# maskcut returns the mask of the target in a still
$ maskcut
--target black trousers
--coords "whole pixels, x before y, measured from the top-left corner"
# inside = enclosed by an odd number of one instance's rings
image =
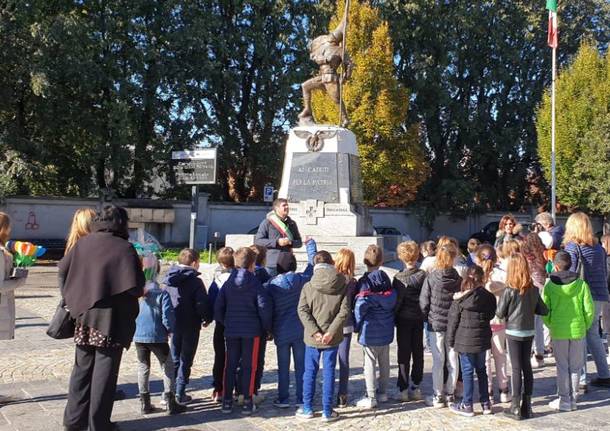
[[[235,387],[239,387],[241,392],[247,400],[251,399],[256,389],[256,373],[259,359],[260,337],[245,338],[237,337],[225,338],[226,344],[226,367],[224,375],[223,391],[223,398],[228,401],[232,399],[232,393]],[[241,363],[241,372],[238,377],[237,368]]]
[[[531,351],[532,347],[533,337],[526,337],[524,338],[507,336],[507,341],[508,353],[510,358],[512,370],[511,381],[513,395],[518,396],[522,394],[531,396],[533,392],[533,373],[530,360]]]
[[[223,379],[225,363],[225,356],[226,352],[225,347],[224,330],[224,326],[216,321],[213,336],[214,361],[213,368],[213,387],[216,392],[223,392]]]
[[[267,341],[265,336],[260,336],[260,342],[256,373],[255,374],[255,389],[254,393],[257,394],[260,389],[262,383],[262,379],[264,370],[265,361],[266,347]]]
[[[75,361],[70,379],[67,403],[64,413],[64,425],[76,428],[80,427],[87,428],[91,431],[107,431],[110,427],[110,422],[113,406],[119,369],[122,356],[123,348],[103,348],[87,346],[76,346]]]
[[[397,385],[400,391],[408,389],[410,379],[413,385],[418,386],[423,379],[424,361],[423,334],[423,321],[414,321],[401,321],[397,322],[397,352],[399,372],[398,373]]]

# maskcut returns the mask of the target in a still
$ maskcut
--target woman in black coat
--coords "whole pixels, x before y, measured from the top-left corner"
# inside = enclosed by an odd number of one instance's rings
[[[105,431],[115,429],[110,421],[113,405],[113,401],[123,349],[129,347],[135,330],[135,320],[138,314],[138,297],[142,295],[145,280],[137,253],[127,239],[127,214],[124,209],[108,205],[95,215],[92,233],[80,239],[59,264],[60,287],[67,307],[76,322],[74,341],[76,345],[75,362],[70,379],[68,399],[64,415],[65,430],[76,430]]]

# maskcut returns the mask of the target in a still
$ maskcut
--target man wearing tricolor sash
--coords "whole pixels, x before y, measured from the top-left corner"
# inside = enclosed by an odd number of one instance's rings
[[[288,200],[281,198],[277,198],[273,203],[273,209],[261,223],[258,229],[255,239],[255,244],[267,248],[267,257],[266,266],[267,270],[272,277],[277,275],[277,263],[282,254],[292,254],[292,248],[301,248],[302,244],[301,237],[296,224],[288,215],[289,211]]]

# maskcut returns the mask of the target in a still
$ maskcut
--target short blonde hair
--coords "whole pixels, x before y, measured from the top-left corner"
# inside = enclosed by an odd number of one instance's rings
[[[67,238],[65,250],[66,254],[72,249],[79,239],[91,233],[92,225],[94,219],[97,213],[91,208],[78,208],[73,217],[69,233]]]
[[[437,249],[435,265],[435,269],[448,269],[453,267],[455,259],[457,255],[457,249],[453,243],[449,242],[442,246]]]
[[[418,244],[414,241],[406,241],[401,243],[397,247],[397,252],[398,258],[402,261],[406,263],[412,264],[418,260],[420,253]]]
[[[563,245],[573,242],[580,245],[587,245],[592,246],[595,242],[592,225],[589,217],[583,212],[576,212],[568,217],[565,227],[565,232],[563,241]]]
[[[339,273],[343,274],[350,277],[353,277],[355,272],[355,256],[352,250],[345,248],[340,248],[338,251],[334,260],[335,262],[335,267]]]
[[[10,236],[11,228],[10,218],[7,213],[1,212],[0,213],[0,240],[1,244],[0,245],[4,245],[8,240]]]

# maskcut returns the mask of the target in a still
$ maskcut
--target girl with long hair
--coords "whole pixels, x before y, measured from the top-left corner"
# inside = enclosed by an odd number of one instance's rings
[[[505,403],[510,401],[510,394],[508,386],[506,343],[506,324],[504,320],[494,316],[490,323],[492,334],[491,343],[491,347],[486,354],[486,368],[488,380],[488,391],[493,401],[493,382],[492,359],[495,364],[496,378],[500,395],[500,402]],[[496,253],[494,248],[488,244],[483,244],[478,247],[475,252],[475,262],[483,271],[483,281],[486,289],[496,297],[496,304],[500,299],[506,287],[505,283],[506,279],[506,272],[499,267]]]
[[[495,247],[497,248],[501,246],[505,242],[509,240],[517,238],[518,235],[514,232],[516,231],[518,225],[516,220],[511,214],[507,214],[500,219],[499,226],[496,236]]]
[[[598,243],[593,234],[593,229],[589,218],[583,211],[571,214],[566,223],[566,229],[563,242],[565,250],[570,254],[572,264],[569,270],[583,275],[582,276],[589,286],[595,307],[595,312],[593,323],[587,332],[586,339],[587,348],[595,362],[598,376],[589,383],[596,386],[610,387],[610,373],[605,352],[599,332],[599,320],[602,308],[609,300],[607,269],[607,256],[602,246]],[[586,391],[587,384],[586,367],[586,362],[580,378],[580,385]]]
[[[548,310],[542,299],[538,290],[533,284],[527,261],[521,253],[515,253],[508,258],[506,288],[499,302],[496,314],[500,319],[506,319],[506,335],[512,371],[511,381],[513,393],[511,407],[506,413],[516,419],[528,418],[532,417],[531,398],[533,391],[533,375],[530,358],[532,344],[535,333],[535,315],[546,315]]]
[[[91,232],[93,219],[95,218],[95,211],[90,208],[78,208],[73,217],[69,233],[66,241],[65,254],[67,254],[74,246],[79,239],[87,235]]]
[[[347,407],[348,403],[348,386],[350,366],[349,361],[350,346],[354,327],[353,313],[351,310],[343,328],[343,340],[339,346],[338,352],[339,372],[339,384],[337,402],[337,407],[342,408]],[[355,270],[355,256],[352,250],[345,248],[338,249],[335,259],[335,267],[339,273],[343,274],[347,281],[347,294],[349,297],[350,306],[353,310],[354,299],[356,291],[356,279],[354,278]]]

